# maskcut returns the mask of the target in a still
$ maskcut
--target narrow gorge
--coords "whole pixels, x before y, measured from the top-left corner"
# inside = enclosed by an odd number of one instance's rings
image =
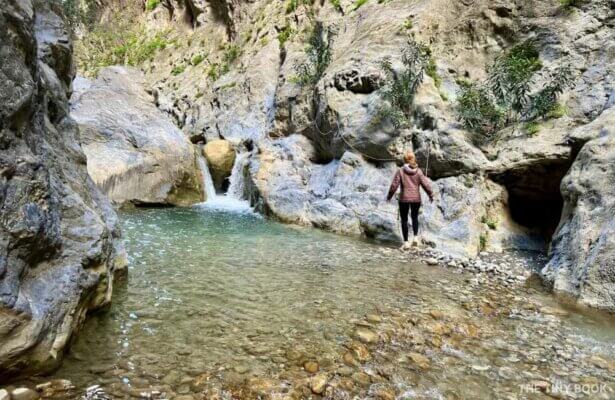
[[[466,399],[615,398],[615,3],[611,0],[448,1],[444,0],[218,0],[0,0],[0,216],[0,400],[141,398],[160,399]],[[433,184],[434,202],[424,194],[419,218],[422,245],[405,252],[396,249],[402,241],[397,203],[385,201],[389,186],[408,149]]]

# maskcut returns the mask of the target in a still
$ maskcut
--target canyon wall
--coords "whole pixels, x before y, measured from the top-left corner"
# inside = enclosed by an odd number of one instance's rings
[[[613,179],[603,167],[613,151],[611,130],[601,127],[598,121],[609,120],[615,100],[614,2],[601,0],[566,6],[557,1],[371,1],[263,2],[166,0],[158,2],[134,2],[132,26],[140,26],[139,35],[165,41],[153,55],[139,62],[158,108],[168,115],[193,143],[202,144],[224,138],[239,152],[249,154],[243,173],[247,182],[244,195],[261,211],[287,222],[309,225],[341,233],[391,240],[399,239],[396,205],[385,202],[386,190],[404,149],[413,149],[435,186],[436,202],[425,202],[420,218],[426,243],[445,252],[471,257],[483,250],[500,251],[507,249],[550,250],[550,261],[541,275],[558,291],[580,298],[580,302],[615,311],[611,246],[606,238],[613,220],[610,191],[596,179]],[[465,130],[457,118],[456,100],[463,82],[482,80],[494,59],[512,46],[530,38],[536,44],[543,68],[533,83],[535,89],[548,80],[548,71],[570,65],[575,83],[560,96],[561,114],[539,122],[532,130],[522,125],[505,128],[489,141],[477,141],[475,133]],[[380,64],[388,59],[396,72],[402,71],[402,51],[410,40],[428,46],[432,65],[414,97],[410,125],[400,130],[389,124],[372,123],[384,103],[381,90],[386,77]],[[309,50],[311,33],[319,26],[329,55],[315,79],[302,82],[305,66],[311,63]],[[99,15],[101,25],[129,17],[110,0]],[[85,73],[97,73],[90,53],[80,63]],[[82,44],[92,38],[85,33]],[[594,211],[600,218],[587,218]]]
[[[59,365],[65,346],[82,324],[88,312],[108,304],[111,298],[114,274],[126,264],[116,215],[109,202],[95,186],[86,171],[86,159],[79,143],[79,130],[69,115],[68,98],[74,74],[71,39],[63,20],[61,3],[56,1],[2,0],[0,4],[0,197],[1,212],[0,233],[0,381],[17,375],[45,371]]]

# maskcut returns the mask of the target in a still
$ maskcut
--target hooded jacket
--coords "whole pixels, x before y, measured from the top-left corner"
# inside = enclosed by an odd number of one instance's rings
[[[433,193],[429,179],[425,176],[420,168],[412,168],[406,163],[402,168],[397,171],[391,184],[387,198],[389,200],[393,197],[398,188],[401,186],[399,201],[402,202],[417,203],[421,203],[420,188],[421,186],[428,195],[431,201],[433,198]]]

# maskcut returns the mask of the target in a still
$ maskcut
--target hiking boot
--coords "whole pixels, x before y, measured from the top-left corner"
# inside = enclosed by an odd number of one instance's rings
[[[410,249],[410,247],[411,247],[409,242],[408,241],[404,241],[406,242],[403,242],[402,246],[400,246],[400,250],[402,251],[406,251]]]
[[[420,238],[419,238],[416,236],[415,236],[412,241],[412,247],[418,247],[421,243]]]

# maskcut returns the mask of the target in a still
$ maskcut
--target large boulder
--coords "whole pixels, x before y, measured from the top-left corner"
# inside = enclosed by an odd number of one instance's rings
[[[601,117],[570,135],[572,140],[585,140],[595,137],[585,143],[570,170],[562,181],[561,188],[565,203],[560,224],[552,240],[549,264],[541,271],[547,282],[551,283],[556,292],[578,298],[581,303],[615,312],[615,107],[603,112]]]
[[[229,177],[232,171],[236,156],[235,150],[230,142],[225,140],[213,140],[208,142],[203,148],[203,153],[208,163],[215,186],[221,188],[226,178]]]
[[[68,98],[70,83],[73,77],[71,41],[61,16],[60,1],[26,0],[1,0],[0,6],[0,198],[0,381],[24,374],[47,371],[57,366],[73,334],[81,327],[88,312],[110,303],[115,272],[125,266],[125,255],[121,243],[117,216],[107,200],[87,174],[85,157],[80,146],[78,128],[68,114]]]
[[[203,200],[202,180],[198,168],[196,150],[181,131],[174,126],[153,104],[153,100],[144,88],[144,76],[137,70],[117,66],[101,69],[98,78],[92,81],[78,77],[75,81],[71,104],[71,115],[79,124],[83,148],[87,158],[88,172],[96,184],[114,202],[120,204],[128,202],[139,204],[164,204],[186,206]]]

